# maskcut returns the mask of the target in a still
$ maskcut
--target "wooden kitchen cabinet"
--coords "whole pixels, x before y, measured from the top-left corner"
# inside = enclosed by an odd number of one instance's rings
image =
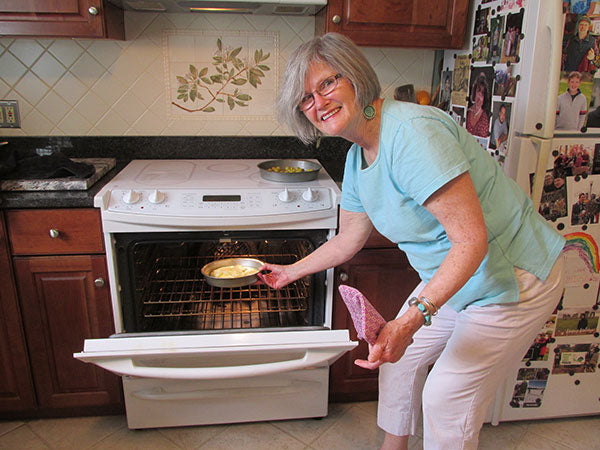
[[[316,16],[315,29],[317,36],[329,32],[337,32],[348,36],[359,46],[396,47],[421,47],[441,49],[448,48],[462,48],[464,41],[469,0],[382,0],[375,2],[368,0],[328,0],[328,4]]]
[[[333,329],[350,329],[351,340],[357,340],[356,331],[349,313],[338,291],[338,285],[344,284],[354,287],[361,291],[387,321],[394,319],[403,303],[420,281],[418,274],[409,264],[405,254],[395,245],[374,231],[363,249],[349,261],[336,268],[335,275],[333,322]],[[354,364],[354,359],[366,359],[368,355],[368,344],[361,339],[357,347],[343,356],[330,367],[330,401],[359,401],[376,400],[378,393],[378,370],[373,371],[364,369]]]
[[[105,0],[0,0],[0,36],[53,37],[125,39],[124,28],[124,15],[122,10]]]
[[[29,366],[28,376],[33,386],[31,390],[35,400],[34,406],[25,412],[29,417],[121,413],[123,406],[120,378],[93,365],[84,363],[73,358],[73,353],[81,351],[85,339],[106,337],[114,332],[108,278],[100,225],[99,210],[85,209],[13,210],[5,212],[20,313],[19,323],[23,323]],[[1,408],[0,412],[17,412],[5,410]]]
[[[27,352],[25,337],[21,322],[21,315],[17,298],[7,237],[3,216],[0,213],[0,350],[0,417],[3,413],[33,410],[36,403]]]

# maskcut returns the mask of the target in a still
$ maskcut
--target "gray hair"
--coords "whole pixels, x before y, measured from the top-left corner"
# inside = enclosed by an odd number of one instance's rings
[[[277,103],[278,120],[289,127],[303,143],[309,144],[317,139],[322,133],[314,127],[298,107],[299,102],[305,93],[304,84],[306,73],[312,63],[324,63],[350,81],[354,88],[357,106],[361,109],[370,104],[381,95],[381,87],[376,74],[374,70],[360,49],[349,38],[337,33],[327,33],[301,45],[292,53],[286,67]]]

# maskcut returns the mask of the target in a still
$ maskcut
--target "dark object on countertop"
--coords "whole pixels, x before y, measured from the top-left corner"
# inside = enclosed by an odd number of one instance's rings
[[[60,152],[55,152],[49,155],[41,156],[34,151],[19,152],[19,153],[9,150],[0,151],[0,178],[8,180],[10,179],[14,180],[46,179],[72,177],[83,179],[88,178],[94,174],[96,170],[94,165],[85,163],[75,162]]]
[[[17,164],[14,152],[10,149],[0,149],[0,179],[5,174],[9,173],[15,169]]]
[[[410,84],[400,86],[395,89],[394,96],[395,100],[410,102],[415,103],[416,101],[415,96],[414,85]]]

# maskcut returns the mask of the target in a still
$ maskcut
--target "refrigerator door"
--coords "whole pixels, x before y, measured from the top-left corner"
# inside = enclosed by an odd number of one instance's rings
[[[521,56],[519,60],[517,89],[515,103],[513,107],[513,129],[516,134],[532,135],[544,138],[549,138],[553,136],[556,116],[556,107],[561,63],[563,27],[564,19],[561,0],[536,0],[527,2],[524,21]]]
[[[117,337],[105,339],[86,340],[83,352],[74,354],[75,358],[95,364],[117,374],[137,377],[180,380],[201,380],[241,378],[290,372],[296,370],[318,367],[327,367],[347,351],[355,347],[357,343],[350,340],[348,330],[319,330],[317,331],[302,331],[255,333],[237,333],[206,335],[188,335]]]
[[[517,137],[520,159],[516,163],[515,179],[527,193],[535,192],[532,198],[541,215],[567,240],[562,254],[565,261],[563,296],[556,310],[550,316],[519,364],[499,391],[494,404],[492,422],[513,420],[546,418],[600,413],[600,378],[599,353],[600,349],[599,326],[600,256],[598,248],[600,241],[600,138],[565,137],[546,140],[535,138]]]

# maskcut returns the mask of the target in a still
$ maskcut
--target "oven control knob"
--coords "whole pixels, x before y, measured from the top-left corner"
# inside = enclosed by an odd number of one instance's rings
[[[285,189],[278,194],[278,197],[280,201],[285,202],[291,202],[293,199],[291,194],[286,187]]]
[[[316,191],[314,191],[310,188],[308,188],[302,195],[302,197],[305,201],[310,202],[317,200],[318,195]]]
[[[154,204],[158,204],[163,202],[165,198],[165,195],[161,192],[157,190],[154,190],[149,196],[148,198],[150,202]]]
[[[128,204],[133,204],[139,201],[140,199],[140,194],[138,193],[133,190],[130,190],[125,193],[123,197],[123,201]]]

